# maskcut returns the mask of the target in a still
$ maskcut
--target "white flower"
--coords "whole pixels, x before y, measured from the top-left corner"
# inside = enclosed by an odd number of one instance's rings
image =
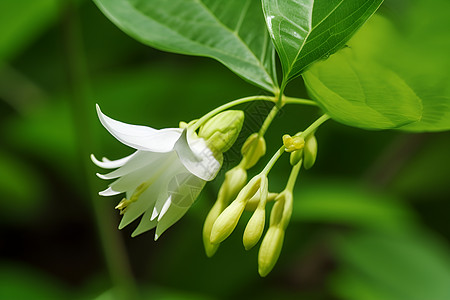
[[[124,144],[138,150],[132,154],[119,160],[111,161],[104,158],[101,162],[92,155],[92,160],[97,166],[108,169],[117,169],[105,175],[97,174],[101,179],[117,179],[106,189],[98,194],[105,196],[111,196],[126,192],[126,198],[122,200],[116,208],[120,209],[123,216],[119,226],[120,230],[141,216],[141,221],[131,236],[135,236],[156,227],[155,241],[168,228],[182,217],[193,203],[197,197],[207,181],[214,179],[222,164],[222,153],[214,153],[207,145],[204,139],[198,137],[191,129],[171,128],[158,130],[145,126],[131,125],[114,120],[103,114],[97,104],[98,117],[105,128],[117,139]]]

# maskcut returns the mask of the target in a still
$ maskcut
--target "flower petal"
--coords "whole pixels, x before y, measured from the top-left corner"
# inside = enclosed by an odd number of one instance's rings
[[[146,211],[150,209],[156,202],[159,197],[161,197],[160,190],[161,186],[159,182],[155,182],[155,184],[151,185],[148,189],[144,191],[137,201],[130,204],[127,207],[121,221],[119,225],[119,229],[123,228],[135,220],[140,216]]]
[[[198,178],[188,172],[184,166],[180,162],[179,166],[180,166],[179,172],[174,174],[168,181],[164,188],[167,192],[167,199],[159,199],[156,203],[153,209],[151,220],[158,218],[158,220],[161,218],[165,211],[168,207],[168,203],[169,203],[175,198],[177,204],[180,203],[185,196],[189,196],[187,189],[180,189],[186,179],[190,177]],[[183,205],[188,207],[194,202],[192,201],[187,205]],[[180,194],[183,190],[184,194]],[[177,191],[180,190],[180,193]]]
[[[136,149],[141,150],[157,152],[168,152],[172,150],[176,142],[181,135],[182,129],[178,128],[170,128],[159,130],[150,127],[123,123],[110,118],[102,113],[98,105],[96,105],[98,116],[103,126],[117,139],[124,144]]]
[[[133,157],[128,160],[123,166],[118,169],[107,174],[97,174],[97,176],[105,180],[117,178],[138,170],[145,167],[151,163],[155,162],[155,161],[163,158],[166,153],[159,153],[139,150],[134,153]]]
[[[143,233],[156,227],[157,223],[157,220],[155,220],[151,221],[150,219],[152,210],[150,209],[148,209],[144,214],[142,217],[140,222],[136,229],[135,229],[131,235],[133,237],[134,237]]]
[[[164,203],[163,208],[162,206],[161,211],[158,217],[158,223],[167,211],[169,208],[171,204],[172,197],[170,195],[169,197]]]
[[[151,216],[151,220],[156,219],[159,215],[163,207],[170,195],[171,190],[177,189],[175,188],[168,188],[173,185],[172,182],[176,177],[183,176],[193,176],[184,166],[181,162],[178,156],[173,152],[172,164],[165,170],[164,175],[166,179],[162,187],[166,196],[165,198],[158,199],[155,205]],[[180,175],[184,173],[186,175]]]
[[[110,187],[109,186],[106,190],[99,192],[99,195],[104,196],[112,196],[117,195],[123,193],[122,191],[116,191],[114,190]]]
[[[157,240],[161,235],[164,232],[171,226],[175,223],[186,213],[189,208],[190,207],[180,207],[173,203],[174,202],[169,201],[168,206],[167,204],[168,207],[165,213],[158,221],[157,228],[156,226],[155,240]]]
[[[191,174],[186,172],[178,174],[169,182],[168,188],[168,192],[171,197],[171,201],[178,206],[183,207],[190,207],[194,202],[202,190],[206,183],[206,181]]]
[[[214,153],[207,145],[204,139],[193,136],[196,133],[189,133],[186,128],[175,145],[175,149],[182,163],[191,173],[200,178],[207,181],[210,181],[214,179],[221,167],[223,158],[222,153]]]
[[[129,191],[133,191],[141,184],[146,181],[151,180],[155,181],[169,175],[171,169],[171,165],[176,161],[177,157],[175,153],[171,152],[172,153],[166,153],[159,155],[159,159],[155,160],[141,168],[140,168],[121,177],[109,185],[113,190],[122,192]]]
[[[119,168],[120,167],[124,165],[128,160],[134,156],[136,152],[135,153],[120,159],[111,161],[105,158],[102,159],[102,161],[97,160],[95,156],[92,153],[90,157],[93,162],[93,163],[102,168],[109,169]]]
[[[195,176],[189,173],[182,173],[176,175],[169,184],[168,189],[170,196],[164,203],[158,216],[158,223],[155,235],[155,241],[167,229],[180,219],[187,211],[191,206],[199,194],[206,183],[206,181]]]

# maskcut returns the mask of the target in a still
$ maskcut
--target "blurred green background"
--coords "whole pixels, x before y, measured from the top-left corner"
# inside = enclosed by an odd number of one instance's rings
[[[450,133],[410,134],[390,131],[369,132],[344,126],[329,120],[318,132],[319,154],[315,168],[300,174],[296,189],[293,215],[279,262],[267,278],[261,279],[257,272],[257,247],[246,253],[241,242],[246,216],[213,258],[209,259],[204,254],[201,235],[203,221],[214,201],[225,171],[238,162],[239,147],[247,135],[257,129],[268,109],[265,103],[243,105],[247,116],[242,135],[226,156],[224,168],[216,179],[208,185],[187,215],[154,243],[152,231],[132,239],[133,226],[117,231],[120,217],[114,207],[121,198],[95,196],[107,184],[93,175],[98,171],[89,160],[89,153],[114,159],[130,154],[132,150],[122,145],[102,128],[96,118],[95,103],[99,104],[107,115],[127,123],[148,125],[156,128],[177,127],[180,120],[189,121],[230,100],[264,92],[251,86],[213,60],[165,53],[143,46],[120,31],[89,1],[27,0],[5,0],[0,2],[0,231],[0,299],[131,299],[137,295],[144,299],[313,299],[386,300],[450,300],[449,214],[450,210]],[[283,134],[297,132],[312,122],[320,113],[313,107],[287,106],[267,132],[268,156],[278,148]],[[287,156],[279,161],[269,179],[271,192],[284,188],[290,168]],[[382,9],[388,16],[402,14],[406,1],[388,1]],[[287,95],[306,97],[302,81],[297,79],[288,89]],[[266,163],[262,162],[255,167],[255,173]]]

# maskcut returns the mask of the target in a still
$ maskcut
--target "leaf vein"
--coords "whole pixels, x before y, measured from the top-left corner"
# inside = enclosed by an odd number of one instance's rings
[[[274,87],[274,84],[272,79],[270,75],[267,71],[262,62],[257,56],[242,39],[237,33],[233,31],[229,28],[220,20],[218,18],[201,0],[195,0],[195,2],[199,3],[199,5],[203,7],[203,9],[209,13],[213,18],[227,30],[235,36],[240,42],[252,55],[256,60],[259,63],[255,64],[260,67],[264,72],[270,80],[272,87]]]

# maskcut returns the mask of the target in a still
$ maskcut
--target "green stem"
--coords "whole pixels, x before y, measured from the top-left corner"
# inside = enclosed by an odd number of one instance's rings
[[[251,97],[247,97],[235,100],[232,101],[220,106],[206,114],[197,121],[195,123],[191,129],[194,130],[198,129],[200,126],[207,122],[210,118],[219,113],[227,109],[237,105],[253,101],[269,101],[273,102],[277,99],[276,98],[272,96],[249,96]]]
[[[86,197],[90,199],[95,218],[101,246],[110,277],[116,291],[117,299],[137,299],[137,288],[133,278],[123,242],[120,236],[115,229],[114,221],[108,211],[109,207],[106,200],[98,198],[93,166],[89,159],[95,140],[91,133],[92,129],[89,122],[93,105],[88,101],[90,92],[87,65],[85,59],[78,13],[76,1],[67,1],[65,8],[65,12],[63,24],[65,53],[68,81],[68,85],[70,92],[70,104],[72,109],[75,132],[78,146],[79,164],[84,182],[87,187],[86,192]]]
[[[283,102],[286,104],[300,104],[304,105],[317,106],[317,103],[314,101],[307,99],[303,99],[299,98],[289,97],[285,96]]]
[[[312,133],[322,124],[326,121],[330,119],[330,118],[331,117],[326,114],[324,114],[314,122],[306,129],[302,132],[297,133],[295,136],[300,136],[304,138],[305,138]]]
[[[294,187],[296,182],[297,177],[302,165],[302,160],[300,160],[292,169],[285,189],[286,190],[293,192]]]
[[[264,136],[267,130],[271,123],[278,113],[281,108],[278,104],[275,104],[275,105],[271,110],[264,121],[258,133],[260,137]]]
[[[237,105],[254,101],[267,101],[271,102],[278,103],[279,108],[276,108],[277,111],[273,113],[273,118],[269,113],[270,120],[269,120],[263,124],[264,132],[268,127],[278,111],[285,104],[299,104],[313,106],[317,106],[317,103],[311,100],[299,98],[289,97],[283,96],[282,98],[278,97],[270,96],[251,96],[234,100],[216,108],[208,113],[202,117],[193,125],[192,130],[196,130],[213,116],[225,110]]]
[[[271,110],[264,121],[258,133],[259,137],[263,137],[273,120],[276,116],[284,104],[283,105],[282,98],[283,98],[282,94],[278,94],[278,96],[273,98],[276,102],[275,101],[275,105]],[[252,157],[255,151],[256,151],[256,147],[253,147],[248,157]],[[270,170],[273,165],[272,166],[271,165],[267,171],[266,168],[262,171],[266,170],[266,171],[266,175]],[[244,158],[241,162],[241,163],[245,163],[246,156]],[[273,163],[274,164],[278,158],[276,158]],[[283,154],[281,152],[279,155]],[[268,166],[271,163],[269,162]],[[271,162],[273,158],[272,157]]]
[[[284,145],[280,147],[267,164],[262,171],[261,174],[265,174],[267,176],[270,171],[277,161],[285,151],[285,149]]]
[[[297,134],[296,136],[301,136],[305,138],[306,137],[313,132],[322,124],[330,118],[328,115],[324,114],[314,122],[305,130],[302,132]],[[272,157],[261,173],[268,174],[277,161],[285,151],[285,147],[283,144]]]
[[[288,82],[284,76],[283,77],[280,89],[280,95],[283,95],[287,84]]]

